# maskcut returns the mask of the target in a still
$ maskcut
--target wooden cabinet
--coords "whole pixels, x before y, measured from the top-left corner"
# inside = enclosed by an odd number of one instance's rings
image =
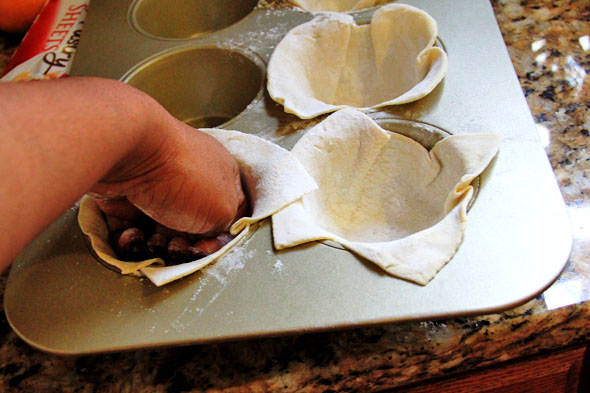
[[[554,352],[540,354],[534,357],[516,360],[485,368],[469,373],[409,386],[393,390],[390,392],[413,393],[449,392],[456,393],[481,393],[488,392],[511,393],[590,393],[590,346],[579,346]]]

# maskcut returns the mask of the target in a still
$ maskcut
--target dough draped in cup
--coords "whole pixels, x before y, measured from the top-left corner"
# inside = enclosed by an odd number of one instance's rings
[[[276,47],[269,62],[267,88],[272,99],[284,106],[284,110],[305,119],[349,107],[363,110],[407,103],[418,100],[430,93],[443,79],[449,66],[446,54],[441,48],[434,46],[437,35],[437,25],[435,20],[425,12],[415,7],[399,4],[390,4],[381,7],[374,13],[370,25],[356,25],[352,16],[338,13],[323,14],[291,30]]]
[[[318,185],[318,189],[306,194],[299,200],[287,206],[272,216],[274,248],[282,249],[317,240],[332,240],[358,255],[376,264],[392,275],[424,285],[452,258],[462,241],[467,221],[467,207],[473,196],[472,182],[488,165],[499,149],[500,139],[497,134],[467,134],[450,136],[436,143],[430,151],[417,142],[400,134],[384,130],[364,113],[351,109],[343,109],[331,115],[305,134],[292,149],[292,153],[303,165]]]
[[[360,10],[378,5],[384,3],[392,1],[393,0],[288,0],[293,4],[307,11],[314,12],[323,12],[327,11],[334,12],[344,12]]]

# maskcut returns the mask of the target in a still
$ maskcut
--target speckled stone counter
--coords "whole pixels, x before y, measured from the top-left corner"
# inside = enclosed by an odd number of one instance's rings
[[[0,315],[0,391],[47,392],[149,392],[214,391],[240,392],[253,391],[309,392],[350,391],[368,392],[398,387],[523,357],[587,342],[590,338],[590,148],[590,76],[590,3],[586,0],[559,1],[493,0],[493,6],[508,49],[567,205],[573,225],[575,239],[571,257],[563,274],[547,291],[532,301],[506,312],[478,317],[388,325],[350,330],[217,344],[77,357],[62,357],[46,354],[31,348],[17,337],[8,324],[3,311]],[[0,33],[0,70],[4,67],[19,38]],[[0,277],[0,297],[4,291],[7,273]]]

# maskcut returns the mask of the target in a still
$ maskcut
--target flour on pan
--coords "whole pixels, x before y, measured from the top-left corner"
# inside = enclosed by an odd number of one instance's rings
[[[192,319],[186,320],[185,316],[188,314],[195,314],[200,315],[224,292],[228,284],[234,280],[237,273],[243,269],[248,261],[252,259],[255,254],[255,250],[248,250],[247,244],[250,240],[248,239],[238,247],[234,249],[227,254],[215,264],[203,270],[202,275],[199,279],[199,284],[195,291],[190,298],[188,303],[177,317],[170,325],[175,331],[179,332],[190,326],[197,319]],[[217,286],[217,289],[213,295],[206,299],[203,298],[203,291],[209,286]]]

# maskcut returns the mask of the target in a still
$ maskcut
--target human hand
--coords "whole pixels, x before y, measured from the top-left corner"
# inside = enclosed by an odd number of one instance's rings
[[[237,207],[248,208],[241,186],[237,164],[223,146],[211,137],[188,126],[174,118],[152,98],[124,83],[104,78],[70,77],[55,81],[0,84],[0,157],[0,173],[4,174],[0,188],[0,216],[4,219],[0,230],[3,240],[0,244],[0,271],[9,264],[16,255],[46,227],[90,190],[96,195],[110,198],[124,195],[159,223],[186,232],[212,234],[225,231],[240,213]]]
[[[128,200],[149,216],[162,225],[183,232],[203,234],[212,234],[227,231],[234,221],[245,214],[248,206],[242,187],[237,163],[225,148],[214,138],[172,118],[166,111],[155,111],[156,120],[151,122],[153,126],[141,143],[107,173],[91,190],[91,194],[101,199],[125,196]],[[122,206],[120,200],[113,205]]]

